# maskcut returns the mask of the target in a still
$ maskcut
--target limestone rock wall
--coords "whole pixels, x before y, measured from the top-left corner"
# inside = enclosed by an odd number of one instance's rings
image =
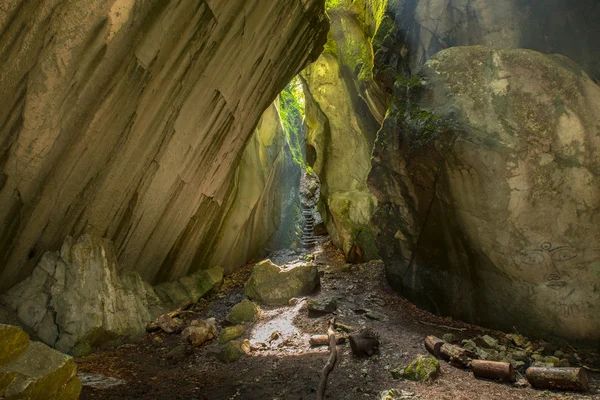
[[[526,1],[518,0],[477,0],[473,1],[455,0],[390,0],[388,4],[389,12],[394,15],[409,50],[410,67],[415,70],[421,66],[433,55],[443,49],[456,46],[475,45],[483,45],[495,48],[524,48],[536,50],[545,53],[557,53],[565,55],[574,60],[596,80],[600,79],[600,44],[597,39],[600,32],[597,21],[600,16],[600,3],[594,0],[583,0],[575,2],[567,0]]]
[[[331,29],[325,51],[317,61],[305,69],[302,74],[307,94],[306,106],[307,142],[315,150],[316,160],[312,166],[319,177],[321,184],[321,213],[334,244],[341,249],[349,261],[358,261],[376,258],[377,254],[369,227],[369,222],[376,205],[375,199],[368,189],[366,181],[369,170],[372,147],[379,125],[385,113],[385,100],[372,76],[373,54],[371,39],[377,29],[385,4],[377,1],[342,1],[340,5],[327,11],[331,19]]]
[[[600,211],[600,87],[574,62],[563,56],[548,56],[529,50],[497,50],[479,46],[450,48],[435,55],[423,66],[420,80],[408,88],[398,84],[394,102],[377,140],[369,183],[381,204],[374,219],[379,229],[378,246],[393,285],[416,303],[434,312],[493,327],[548,337],[554,336],[596,344],[600,338]]]
[[[155,283],[178,278],[201,268],[209,268],[223,223],[236,192],[233,182],[243,150],[262,113],[296,72],[320,54],[328,25],[323,12],[323,0],[276,2],[261,0],[242,1],[180,0],[167,2],[155,0],[96,0],[92,2],[38,0],[12,2],[0,8],[0,227],[0,291],[4,291],[30,274],[44,252],[57,250],[67,235],[77,236],[90,224],[114,243],[119,266],[138,271],[144,279]]]
[[[207,265],[224,265],[229,272],[254,257],[263,255],[270,250],[295,247],[299,245],[298,221],[301,217],[299,191],[302,169],[294,160],[281,119],[278,107],[279,98],[264,113],[244,152],[232,182],[233,188],[232,204],[226,216],[214,250]]]

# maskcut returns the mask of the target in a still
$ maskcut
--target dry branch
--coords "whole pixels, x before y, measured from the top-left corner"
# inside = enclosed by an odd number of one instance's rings
[[[325,392],[327,385],[327,379],[330,373],[333,369],[335,365],[337,358],[337,353],[335,332],[334,328],[335,324],[335,317],[329,321],[328,332],[330,355],[328,360],[321,372],[321,376],[317,392],[317,400],[323,400],[325,396]]]

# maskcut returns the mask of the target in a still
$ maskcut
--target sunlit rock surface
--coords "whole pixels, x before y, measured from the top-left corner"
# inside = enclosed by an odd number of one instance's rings
[[[376,205],[375,199],[368,189],[366,179],[371,166],[370,160],[374,139],[385,114],[385,100],[372,76],[373,58],[371,39],[378,28],[385,8],[385,1],[342,1],[327,12],[331,19],[331,29],[325,51],[316,62],[302,72],[306,88],[306,108],[307,142],[314,150],[316,157],[312,166],[319,177],[321,184],[321,211],[329,233],[335,245],[341,249],[350,261],[359,262],[376,258],[377,253],[369,227],[370,219]]]
[[[407,88],[397,83],[395,100],[377,140],[369,182],[381,205],[374,220],[379,229],[377,242],[392,284],[410,299],[432,311],[488,326],[540,335],[556,336],[593,343],[600,339],[600,229],[600,178],[600,89],[579,66],[564,56],[548,56],[529,50],[494,50],[481,46],[451,48],[434,55],[421,70],[422,80],[412,81]]]
[[[116,0],[75,1],[14,1],[0,8],[0,226],[0,291],[4,291],[28,276],[46,251],[57,251],[67,234],[76,237],[90,224],[113,242],[121,268],[136,270],[145,280],[155,283],[175,279],[201,268],[211,268],[210,261],[224,258],[214,255],[221,236],[236,237],[236,233],[220,232],[236,192],[235,177],[242,151],[261,115],[295,73],[320,54],[327,29],[322,0],[279,2],[261,0],[220,2],[187,0],[169,2]],[[227,258],[236,264],[252,245],[236,239],[240,255]]]

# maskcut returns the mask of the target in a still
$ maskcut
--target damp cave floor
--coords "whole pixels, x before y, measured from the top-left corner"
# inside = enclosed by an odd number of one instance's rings
[[[327,347],[310,348],[308,340],[311,335],[326,333],[329,316],[312,317],[300,306],[263,307],[261,315],[254,323],[245,324],[246,332],[242,339],[249,339],[253,350],[233,363],[225,364],[216,359],[221,346],[214,340],[200,347],[184,346],[180,334],[148,333],[115,347],[100,349],[87,357],[76,359],[80,373],[120,379],[124,384],[101,388],[84,385],[81,399],[92,399],[305,400],[316,398],[319,374],[329,355]],[[348,344],[338,345],[338,362],[329,377],[326,398],[339,400],[379,399],[382,391],[394,388],[403,393],[402,399],[426,400],[521,399],[600,399],[600,375],[591,373],[592,390],[588,393],[542,391],[520,386],[475,379],[470,372],[455,368],[440,360],[442,376],[432,384],[393,379],[389,370],[409,364],[418,354],[427,354],[422,343],[427,335],[441,336],[446,333],[455,333],[462,341],[484,333],[499,338],[503,333],[436,316],[419,309],[392,290],[385,278],[384,266],[379,262],[352,265],[346,264],[343,255],[326,239],[310,251],[321,272],[321,289],[311,298],[334,297],[338,299],[337,321],[355,328],[369,327],[379,334],[381,343],[379,353],[371,358],[355,358]],[[229,308],[244,298],[243,286],[250,274],[254,263],[249,263],[228,277],[219,291],[200,301],[191,319],[215,317],[221,327]],[[297,261],[309,255],[285,251],[273,255],[270,259],[279,264]],[[277,338],[271,338],[272,332],[277,332]]]

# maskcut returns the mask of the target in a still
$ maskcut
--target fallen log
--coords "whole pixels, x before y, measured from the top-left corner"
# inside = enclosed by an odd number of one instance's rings
[[[337,358],[337,351],[335,333],[334,327],[335,325],[335,317],[329,321],[328,332],[330,355],[328,360],[321,372],[321,376],[317,392],[317,400],[323,400],[325,396],[325,392],[327,385],[327,379],[330,373],[333,369],[335,365]]]
[[[498,362],[482,360],[472,360],[471,363],[472,370],[475,377],[495,380],[503,382],[514,382],[516,379],[516,375],[511,363],[503,362]]]
[[[526,372],[526,377],[529,382],[534,388],[543,389],[556,389],[580,391],[585,391],[589,390],[589,384],[586,371],[582,368],[555,368],[529,367]]]
[[[312,347],[327,345],[329,344],[329,335],[314,335],[310,337],[309,342]],[[342,336],[336,336],[336,344],[344,344],[346,340],[346,338]]]
[[[441,346],[440,351],[441,357],[452,365],[459,368],[466,368],[470,367],[471,359],[475,358],[475,355],[471,352],[458,346],[447,343],[445,343]]]
[[[369,357],[375,353],[378,349],[379,345],[379,341],[372,332],[364,331],[359,332],[361,333],[353,334],[349,335],[349,339],[350,345],[352,350],[355,355],[360,357],[365,355]]]
[[[427,350],[437,358],[441,358],[440,350],[442,346],[442,345],[446,343],[442,340],[434,336],[428,336],[425,340],[425,346]]]

